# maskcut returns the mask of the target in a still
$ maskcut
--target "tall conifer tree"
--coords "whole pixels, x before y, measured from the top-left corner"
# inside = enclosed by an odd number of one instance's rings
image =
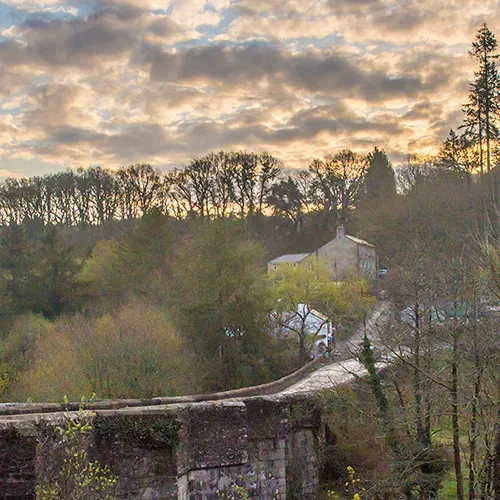
[[[364,194],[369,199],[383,199],[394,198],[396,195],[396,184],[394,171],[388,158],[385,152],[375,147],[372,153],[368,154],[369,164],[364,182]]]
[[[466,118],[463,126],[469,135],[479,147],[481,173],[483,173],[485,163],[487,171],[491,170],[492,144],[498,137],[499,132],[496,123],[500,116],[500,105],[499,101],[500,87],[500,79],[495,62],[499,55],[495,54],[498,45],[494,35],[484,23],[479,29],[469,54],[479,62],[479,68],[475,73],[475,81],[469,84],[469,101],[464,107]]]

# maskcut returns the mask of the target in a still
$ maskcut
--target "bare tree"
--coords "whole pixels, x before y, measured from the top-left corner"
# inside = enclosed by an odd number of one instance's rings
[[[335,154],[325,156],[323,160],[314,160],[308,168],[313,177],[313,199],[321,210],[334,213],[336,225],[345,223],[350,219],[358,192],[361,186],[369,164],[368,156],[356,153],[349,150],[343,150]]]

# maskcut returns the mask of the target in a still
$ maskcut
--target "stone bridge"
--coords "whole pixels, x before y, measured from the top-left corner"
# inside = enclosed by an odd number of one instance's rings
[[[316,499],[318,486],[318,444],[322,436],[321,417],[316,395],[322,390],[347,383],[364,373],[364,369],[344,345],[340,350],[341,361],[315,360],[291,375],[272,383],[208,395],[92,402],[84,406],[91,412],[92,432],[87,444],[90,457],[108,465],[118,478],[117,495],[119,499],[186,499],[200,500],[239,498],[234,485],[244,488],[250,498],[269,499]],[[55,403],[27,404],[0,404],[0,499],[34,499],[35,484],[58,466],[52,459],[57,437],[53,429],[78,416],[78,404],[63,405]],[[350,339],[356,349],[361,336],[356,334]]]

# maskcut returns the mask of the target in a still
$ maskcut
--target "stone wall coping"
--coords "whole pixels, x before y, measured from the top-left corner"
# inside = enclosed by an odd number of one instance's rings
[[[84,409],[98,412],[105,410],[116,410],[141,407],[141,410],[151,407],[165,406],[224,400],[235,400],[272,395],[276,397],[278,393],[301,380],[323,365],[331,363],[332,359],[317,358],[290,374],[275,381],[260,385],[207,394],[192,395],[173,397],[155,397],[147,399],[131,399],[103,400],[84,403]],[[71,402],[69,403],[0,403],[0,421],[8,420],[10,416],[15,416],[35,414],[44,414],[77,411],[81,403]]]
[[[284,395],[256,396],[219,401],[209,401],[135,407],[129,407],[99,410],[88,410],[96,416],[107,418],[131,416],[137,417],[144,416],[164,416],[169,415],[179,418],[184,411],[202,411],[217,408],[246,408],[246,403],[259,402],[284,405],[301,401],[315,401],[318,397],[307,393],[302,393],[297,395],[290,394]],[[64,425],[67,419],[77,419],[80,415],[80,411],[60,411],[56,412],[21,414],[0,416],[0,432],[14,430],[23,435],[38,435],[40,424],[48,426]]]

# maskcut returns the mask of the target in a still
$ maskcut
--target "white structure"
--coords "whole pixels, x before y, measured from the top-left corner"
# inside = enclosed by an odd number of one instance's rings
[[[332,346],[334,341],[334,332],[332,322],[328,317],[306,304],[298,304],[296,313],[292,311],[283,313],[278,317],[273,318],[276,324],[275,332],[285,338],[291,335],[296,335],[303,332],[310,351],[310,357],[313,359],[320,356]]]

